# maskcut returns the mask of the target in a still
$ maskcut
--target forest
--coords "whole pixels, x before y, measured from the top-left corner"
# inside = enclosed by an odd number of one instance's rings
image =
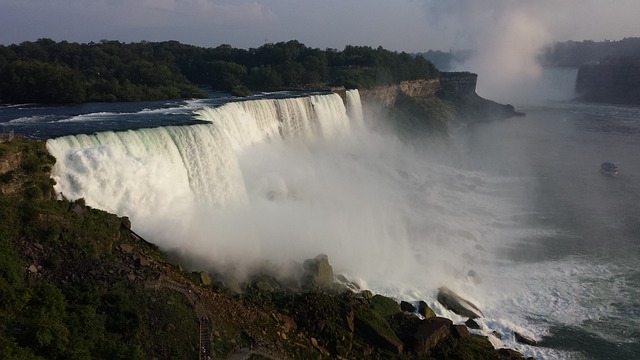
[[[155,100],[178,98],[200,98],[208,96],[202,87],[230,92],[237,96],[247,96],[256,91],[269,91],[293,89],[314,89],[338,86],[349,88],[368,88],[378,85],[395,83],[405,80],[437,78],[439,74],[437,68],[423,57],[366,46],[346,46],[343,50],[311,48],[295,40],[266,44],[258,48],[240,49],[225,44],[212,48],[199,47],[174,41],[126,43],[108,40],[83,44],[64,41],[57,42],[50,39],[40,39],[34,42],[0,46],[0,103],[70,103]]]
[[[598,42],[592,40],[557,42],[545,48],[539,57],[540,63],[544,66],[569,67],[576,67],[588,63],[594,63],[603,61],[608,62],[636,62],[640,57],[640,38],[626,38],[618,41],[611,41],[607,40]]]

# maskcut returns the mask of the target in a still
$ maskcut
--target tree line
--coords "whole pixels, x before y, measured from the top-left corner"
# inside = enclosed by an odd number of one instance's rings
[[[576,67],[586,63],[607,62],[637,62],[640,57],[640,38],[625,38],[618,41],[611,41],[607,40],[598,42],[591,40],[558,42],[546,47],[540,55],[540,62],[545,66]]]
[[[83,44],[64,41],[58,42],[48,39],[40,39],[34,42],[25,42],[8,46],[0,45],[0,103],[75,103],[101,101],[135,101],[180,98],[206,97],[203,86],[232,93],[239,96],[249,95],[253,91],[270,91],[286,89],[317,88],[332,86],[344,86],[348,88],[365,88],[408,80],[436,78],[438,74],[436,67],[423,57],[366,46],[346,46],[344,50],[311,48],[295,40],[284,42],[266,44],[258,48],[240,49],[225,44],[214,48],[204,48],[172,41],[127,43],[105,40]]]

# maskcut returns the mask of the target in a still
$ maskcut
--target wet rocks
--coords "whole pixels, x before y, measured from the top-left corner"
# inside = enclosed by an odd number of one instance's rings
[[[481,329],[481,326],[473,319],[468,319],[465,323],[466,326],[471,329],[477,330]]]
[[[333,282],[333,269],[328,260],[328,255],[320,254],[314,258],[305,260],[303,264],[304,274],[303,272],[302,281],[303,287],[312,288],[329,288]]]
[[[413,313],[417,310],[415,306],[414,305],[410,303],[405,301],[401,301],[400,303],[400,307],[403,312]]]
[[[514,336],[516,341],[523,344],[533,346],[537,345],[537,342],[533,339],[527,336],[516,331],[514,331]]]
[[[441,287],[438,292],[437,299],[443,306],[457,314],[472,319],[479,318],[484,316],[478,307],[469,301],[461,297],[451,290],[445,287]]]
[[[426,319],[420,324],[413,335],[413,343],[412,352],[419,356],[426,356],[442,341],[450,335],[451,335],[452,320],[440,317],[431,317],[433,318]]]
[[[436,315],[434,311],[430,308],[426,302],[422,301],[420,301],[418,305],[418,313],[424,317],[424,318],[428,318],[435,317]]]

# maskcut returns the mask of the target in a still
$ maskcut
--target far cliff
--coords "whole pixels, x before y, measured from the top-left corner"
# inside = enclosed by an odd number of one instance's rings
[[[466,72],[441,72],[439,79],[404,81],[397,84],[360,90],[364,111],[372,118],[388,117],[393,120],[401,134],[410,135],[451,133],[461,126],[474,122],[504,119],[525,114],[516,111],[512,105],[506,105],[482,98],[476,92],[477,74]]]

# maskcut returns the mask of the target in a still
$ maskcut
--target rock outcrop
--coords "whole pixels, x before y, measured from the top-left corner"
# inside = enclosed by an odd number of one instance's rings
[[[503,119],[524,114],[515,111],[514,106],[501,104],[483,98],[476,94],[477,75],[469,72],[443,72],[438,79],[406,81],[396,84],[376,87],[371,89],[360,89],[360,95],[362,100],[364,112],[374,118],[381,116],[392,119],[400,133],[414,135],[422,133],[430,134],[435,133],[449,133],[464,124],[470,122]]]

